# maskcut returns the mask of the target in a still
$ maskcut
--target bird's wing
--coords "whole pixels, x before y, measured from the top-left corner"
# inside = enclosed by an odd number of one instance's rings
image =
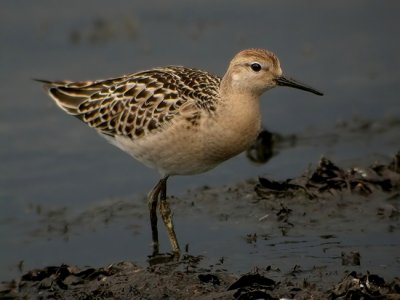
[[[140,137],[151,131],[159,129],[169,124],[177,115],[181,115],[191,122],[195,122],[202,110],[212,112],[215,108],[213,102],[218,95],[218,90],[220,79],[205,72],[181,67],[166,67],[137,73],[107,80],[78,82],[61,81],[55,82],[40,80],[51,97],[57,105],[69,114],[76,116],[88,125],[109,136],[121,135],[136,138]]]

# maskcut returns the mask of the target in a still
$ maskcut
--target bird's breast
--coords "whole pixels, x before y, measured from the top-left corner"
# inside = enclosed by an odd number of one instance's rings
[[[248,105],[242,105],[225,107],[225,111],[219,113],[215,117],[205,121],[203,125],[208,130],[203,130],[203,132],[207,132],[207,136],[203,138],[207,140],[207,148],[205,149],[210,160],[220,161],[221,162],[239,154],[249,148],[254,142],[260,130],[261,124],[261,119],[258,101],[255,103],[251,103]]]

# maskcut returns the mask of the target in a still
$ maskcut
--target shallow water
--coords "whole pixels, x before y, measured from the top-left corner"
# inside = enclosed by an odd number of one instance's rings
[[[396,2],[337,1],[328,3],[309,1],[292,2],[230,1],[191,3],[151,1],[136,3],[122,0],[110,7],[106,1],[69,1],[63,4],[48,0],[36,2],[8,1],[0,4],[0,62],[1,66],[0,113],[0,279],[10,279],[18,274],[18,263],[24,260],[24,269],[66,262],[81,264],[102,264],[130,258],[133,252],[135,261],[144,261],[149,249],[150,235],[146,217],[134,221],[138,233],[133,236],[125,231],[126,223],[117,221],[95,232],[83,220],[80,231],[66,240],[61,236],[31,234],[35,229],[43,227],[40,211],[63,211],[77,215],[95,205],[114,198],[132,199],[133,203],[144,204],[143,197],[158,179],[157,174],[108,144],[80,122],[66,115],[51,102],[32,78],[85,80],[115,76],[155,66],[177,64],[200,68],[222,75],[231,57],[240,49],[251,47],[268,48],[279,55],[283,68],[288,74],[325,92],[322,98],[298,90],[276,89],[263,96],[264,126],[273,131],[285,134],[299,134],[306,137],[293,147],[285,147],[266,165],[257,166],[249,162],[243,155],[226,163],[209,173],[186,178],[181,177],[170,180],[169,193],[179,195],[205,184],[216,187],[265,174],[278,178],[298,175],[325,154],[346,165],[390,157],[400,148],[397,132],[390,127],[357,129],[355,134],[330,136],[338,122],[353,122],[355,116],[362,120],[395,120],[400,117],[397,92],[400,81],[400,43],[396,37],[400,34],[400,22],[397,14],[400,4]],[[199,232],[195,247],[200,252],[218,248],[218,237],[224,236],[239,254],[244,244],[231,242],[241,235],[241,229],[233,226],[221,227],[213,236],[207,231],[201,239],[202,221],[189,218],[179,221],[186,230]],[[251,269],[252,263],[244,259],[232,261],[233,270]],[[93,255],[98,246],[103,250]],[[215,249],[215,256],[223,255]]]

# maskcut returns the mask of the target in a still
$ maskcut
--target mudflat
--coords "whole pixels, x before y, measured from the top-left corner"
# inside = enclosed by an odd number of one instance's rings
[[[118,262],[102,267],[80,267],[65,264],[27,271],[17,279],[2,284],[1,298],[48,299],[283,299],[400,299],[399,259],[398,252],[399,246],[398,231],[400,227],[400,151],[386,164],[375,163],[365,167],[360,166],[344,169],[326,158],[322,158],[317,167],[296,178],[279,181],[263,177],[223,188],[203,188],[188,192],[182,199],[169,198],[177,214],[195,213],[197,217],[205,216],[239,227],[243,224],[254,230],[243,235],[240,242],[251,249],[248,253],[247,263],[254,257],[253,267],[246,272],[235,272],[231,266],[237,255],[233,246],[231,256],[217,257],[213,253],[197,254],[190,244],[186,244],[185,253],[179,258],[172,258],[166,252],[165,260],[153,261],[149,258],[147,266],[135,264],[135,260]],[[110,205],[108,211],[115,211],[114,217],[118,217],[118,210],[128,214],[138,214],[138,208],[121,201]],[[93,216],[97,216],[108,210],[102,206]]]

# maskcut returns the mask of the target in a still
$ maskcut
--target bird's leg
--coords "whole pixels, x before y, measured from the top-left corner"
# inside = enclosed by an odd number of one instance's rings
[[[148,205],[150,214],[150,218],[152,234],[153,252],[153,256],[158,255],[159,253],[159,242],[158,238],[157,217],[157,208],[158,200],[162,185],[163,185],[163,179],[161,179],[153,188],[149,194],[148,197]]]
[[[168,203],[166,199],[167,187],[167,181],[168,177],[166,177],[160,181],[162,181],[160,192],[160,208],[159,206],[161,216],[166,227],[167,232],[172,248],[174,255],[178,255],[179,257],[180,252],[180,248],[176,236],[174,229],[174,227],[172,217],[172,213]]]

